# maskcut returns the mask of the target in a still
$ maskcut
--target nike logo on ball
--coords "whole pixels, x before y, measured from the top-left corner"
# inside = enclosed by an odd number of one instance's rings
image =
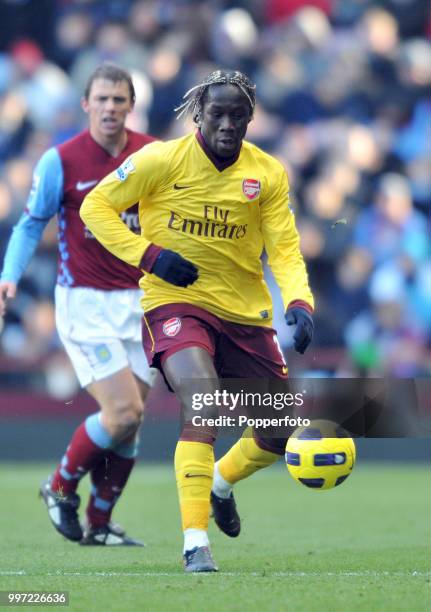
[[[78,181],[76,184],[76,189],[79,191],[87,190],[89,188],[97,184],[98,182],[98,180],[96,178],[95,180],[85,181]]]
[[[174,185],[174,190],[178,190],[191,188],[191,186],[182,186],[181,184],[181,186],[176,183]]]

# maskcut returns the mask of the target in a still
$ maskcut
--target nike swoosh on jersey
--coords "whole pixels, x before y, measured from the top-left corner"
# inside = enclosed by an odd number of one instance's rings
[[[178,190],[191,188],[191,186],[185,185],[187,186],[178,185],[176,182],[174,185],[174,190]]]
[[[98,180],[96,178],[95,180],[85,181],[78,181],[76,184],[76,188],[78,191],[82,191],[86,190],[91,187],[97,184],[98,182]]]

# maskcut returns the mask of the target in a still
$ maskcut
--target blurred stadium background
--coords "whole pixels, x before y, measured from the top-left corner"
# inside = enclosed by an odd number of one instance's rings
[[[173,110],[186,90],[216,66],[244,70],[257,84],[258,107],[247,138],[281,159],[288,169],[297,222],[317,304],[315,342],[303,359],[294,357],[277,292],[271,280],[277,307],[275,323],[288,356],[291,372],[336,376],[429,377],[431,372],[431,39],[431,12],[429,0],[207,0],[0,0],[0,255],[2,259],[10,232],[24,208],[35,163],[46,148],[69,138],[87,124],[78,104],[89,73],[102,61],[111,60],[132,71],[138,100],[128,125],[163,139],[181,136],[192,127],[174,119]],[[0,459],[58,459],[72,430],[92,408],[91,399],[82,393],[56,334],[52,300],[56,274],[56,222],[48,226],[41,245],[19,287],[18,296],[10,305],[0,340]],[[150,403],[143,445],[145,459],[170,459],[173,447],[156,443],[164,426],[175,440],[177,406],[159,383]],[[384,441],[372,453],[389,457]],[[421,447],[420,456],[431,458],[431,451]]]

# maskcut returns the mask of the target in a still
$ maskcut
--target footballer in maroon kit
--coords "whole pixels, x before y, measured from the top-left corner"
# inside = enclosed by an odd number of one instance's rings
[[[80,219],[79,210],[84,197],[107,174],[118,167],[131,154],[153,140],[148,136],[131,131],[125,127],[127,115],[133,109],[135,94],[131,77],[127,72],[112,64],[102,64],[90,76],[82,103],[83,110],[88,114],[89,128],[61,145],[50,149],[42,156],[35,169],[32,188],[25,211],[14,229],[9,242],[0,279],[0,315],[4,316],[7,299],[15,296],[18,283],[36,248],[47,222],[57,213],[59,246],[57,287],[55,292],[57,329],[81,384],[98,402],[101,411],[88,417],[76,430],[61,462],[52,476],[42,484],[40,492],[47,506],[50,518],[56,529],[68,539],[86,545],[141,545],[111,521],[112,510],[130,475],[137,453],[137,434],[143,416],[144,402],[153,378],[153,372],[148,365],[141,343],[140,271],[113,256],[93,236]],[[80,499],[76,492],[80,480],[88,471],[92,482],[91,494],[86,512],[86,528],[82,530],[78,513]],[[140,233],[137,205],[122,213],[122,220],[136,233]]]

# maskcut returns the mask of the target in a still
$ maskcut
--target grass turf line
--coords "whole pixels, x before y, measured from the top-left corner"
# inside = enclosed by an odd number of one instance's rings
[[[430,523],[430,466],[407,465],[403,466],[359,465],[343,485],[329,492],[311,491],[295,483],[281,465],[258,474],[236,487],[237,502],[243,521],[243,532],[238,539],[228,539],[211,523],[210,534],[214,556],[222,572],[216,575],[184,575],[180,560],[182,543],[173,469],[169,466],[142,466],[136,470],[114,516],[134,536],[147,542],[146,549],[82,548],[61,538],[50,525],[44,506],[37,498],[38,484],[50,472],[48,466],[9,465],[1,464],[2,518],[0,522],[0,590],[69,590],[71,610],[187,610],[191,612],[199,610],[295,611],[380,610],[429,610],[431,606]],[[88,487],[81,485],[84,509]]]

